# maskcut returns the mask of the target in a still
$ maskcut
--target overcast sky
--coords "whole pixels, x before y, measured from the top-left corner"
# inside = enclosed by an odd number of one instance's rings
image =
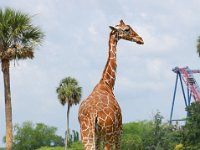
[[[66,128],[66,111],[67,107],[63,107],[57,99],[56,88],[62,78],[69,76],[76,78],[83,89],[83,93],[82,100],[88,96],[100,79],[106,62],[108,51],[108,38],[110,30],[108,26],[118,24],[121,18],[126,23],[132,26],[135,31],[143,38],[145,45],[139,45],[126,41],[122,41],[118,42],[118,59],[117,78],[114,92],[122,110],[123,116],[123,122],[128,122],[142,120],[150,120],[157,111],[160,111],[166,120],[169,119],[175,81],[175,75],[171,70],[176,66],[183,67],[188,66],[192,69],[200,69],[200,60],[196,52],[197,39],[200,34],[200,1],[194,0],[156,0],[152,1],[148,0],[81,0],[5,0],[0,0],[0,8],[10,7],[24,12],[34,16],[33,21],[34,25],[40,26],[46,35],[43,44],[35,50],[35,60],[18,61],[11,63],[11,84],[13,115],[13,123],[22,123],[25,121],[31,121],[35,123],[41,122],[58,128],[58,134],[64,136],[64,132]],[[0,141],[5,134],[4,91],[3,87],[2,72],[0,78]],[[70,125],[71,129],[79,130],[79,125],[77,117],[78,110],[78,106],[73,106],[70,113]],[[175,106],[175,118],[184,117],[184,103],[182,97],[178,95]],[[179,89],[177,95],[182,94]]]

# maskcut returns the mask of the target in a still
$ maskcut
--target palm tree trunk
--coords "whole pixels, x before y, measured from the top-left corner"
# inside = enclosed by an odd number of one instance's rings
[[[68,146],[69,138],[70,134],[69,136],[69,115],[70,109],[70,105],[68,103],[67,114],[67,131],[65,145],[65,150],[67,150]]]
[[[4,81],[4,85],[5,105],[6,124],[6,150],[12,150],[12,137],[13,139],[12,130],[12,112],[11,99],[10,82],[10,78],[9,69],[10,63],[8,59],[3,59],[2,62],[2,69]]]

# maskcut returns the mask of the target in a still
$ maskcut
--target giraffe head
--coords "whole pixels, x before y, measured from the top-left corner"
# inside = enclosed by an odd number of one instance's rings
[[[112,32],[116,34],[118,39],[122,39],[129,40],[129,41],[136,42],[138,44],[144,44],[144,42],[142,38],[128,25],[127,25],[122,21],[124,20],[120,20],[120,21],[119,25],[114,26],[116,27],[110,26],[110,27],[112,31]]]

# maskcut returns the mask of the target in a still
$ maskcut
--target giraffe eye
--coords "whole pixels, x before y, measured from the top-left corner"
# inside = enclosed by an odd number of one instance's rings
[[[126,32],[130,32],[128,31],[131,29],[127,28],[123,30]]]

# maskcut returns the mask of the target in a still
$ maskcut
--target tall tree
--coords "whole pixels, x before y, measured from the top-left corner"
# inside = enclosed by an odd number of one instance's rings
[[[65,149],[67,149],[69,138],[69,119],[70,107],[72,107],[72,105],[75,105],[79,103],[81,98],[82,92],[82,87],[80,87],[76,79],[71,77],[67,77],[63,79],[62,79],[59,85],[56,90],[57,94],[58,94],[58,98],[60,102],[63,106],[67,103],[68,104],[67,111],[67,132],[65,145]]]
[[[185,147],[188,147],[188,149],[200,149],[200,117],[200,102],[198,101],[191,103],[191,105],[187,106],[186,109],[188,113],[188,115],[186,119],[186,123],[183,127],[183,143]]]
[[[197,42],[197,52],[200,58],[200,37],[199,35]]]
[[[46,146],[64,146],[64,139],[60,136],[56,134],[57,128],[46,125],[42,123],[33,124],[32,122],[28,121],[24,122],[21,125],[19,124],[14,125],[14,132],[15,130],[13,137],[13,149],[16,150],[35,150],[41,147]]]
[[[6,149],[8,150],[12,150],[12,141],[13,137],[12,132],[12,108],[11,101],[10,80],[10,72],[9,74],[10,62],[11,60],[20,59],[25,59],[30,58],[31,60],[34,56],[34,52],[33,51],[35,47],[36,46],[41,43],[42,40],[44,36],[43,32],[41,31],[39,27],[35,26],[32,25],[31,20],[31,16],[28,15],[19,11],[14,10],[10,8],[6,8],[4,9],[0,9],[0,54],[1,68],[3,73],[5,96],[5,103],[6,125]]]

